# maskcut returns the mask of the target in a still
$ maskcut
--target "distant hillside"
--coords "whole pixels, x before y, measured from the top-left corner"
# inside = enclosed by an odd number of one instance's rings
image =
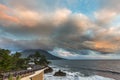
[[[51,54],[47,51],[39,49],[26,49],[28,50],[24,50],[20,53],[22,53],[22,57],[25,57],[23,58],[30,56],[28,55],[33,54],[37,51],[41,54],[46,56],[46,58],[50,60],[54,60],[63,59],[63,58],[58,57]]]

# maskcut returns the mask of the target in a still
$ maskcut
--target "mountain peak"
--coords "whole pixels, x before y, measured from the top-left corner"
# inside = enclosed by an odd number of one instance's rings
[[[20,53],[22,53],[22,57],[24,57],[24,58],[29,56],[31,54],[35,54],[33,53],[38,52],[42,55],[46,56],[46,58],[50,60],[54,60],[63,59],[63,58],[58,57],[51,54],[46,50],[38,49],[27,49],[25,50],[24,50]]]

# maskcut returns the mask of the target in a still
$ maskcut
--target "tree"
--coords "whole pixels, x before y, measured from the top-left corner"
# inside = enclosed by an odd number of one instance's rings
[[[16,53],[12,55],[13,64],[13,68],[12,66],[13,70],[18,70],[27,68],[27,63],[28,65],[27,59],[23,58],[21,58],[21,53],[17,52]]]
[[[42,65],[46,66],[50,63],[43,54],[42,56],[41,54],[41,60],[40,58],[39,64]]]
[[[42,56],[39,52],[35,52],[37,53],[31,55],[27,58],[21,58],[21,53],[17,52],[16,53],[11,55],[11,51],[10,51],[6,49],[0,49],[0,73],[5,72],[6,72],[14,70],[22,70],[27,68],[29,61],[33,61],[36,65],[41,65],[46,66],[50,63],[49,62],[43,54]]]
[[[12,66],[12,59],[11,61],[10,51],[9,50],[1,49],[0,50],[0,71],[3,72],[9,71]]]
[[[34,53],[36,54],[32,54],[28,56],[29,61],[33,62],[37,65],[42,65],[46,66],[50,63],[46,58],[43,54],[42,56],[38,51],[36,52]]]
[[[17,52],[16,53],[11,55],[9,50],[1,49],[0,50],[0,73],[5,72],[11,71],[14,70],[18,70],[25,69],[27,67],[28,63],[27,64],[27,59],[23,58],[21,58],[21,53]]]
[[[13,54],[13,57],[18,58],[22,57],[21,56],[21,53],[19,52],[15,52],[17,53]]]

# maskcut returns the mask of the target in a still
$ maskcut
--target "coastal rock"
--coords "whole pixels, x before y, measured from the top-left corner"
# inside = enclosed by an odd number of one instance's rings
[[[44,73],[49,73],[53,72],[53,69],[50,67],[48,67],[45,71],[44,69]]]
[[[66,73],[61,71],[60,69],[58,72],[55,72],[54,76],[66,76]]]

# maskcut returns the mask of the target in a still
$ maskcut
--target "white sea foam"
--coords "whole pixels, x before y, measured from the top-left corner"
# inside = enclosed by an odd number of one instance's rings
[[[55,70],[51,73],[45,74],[45,80],[116,80],[114,79],[109,78],[105,77],[103,77],[98,75],[88,76],[90,77],[85,77],[84,74],[82,74],[78,72],[71,72],[64,69],[66,68],[58,68],[54,67],[53,69]],[[59,77],[53,76],[55,72],[59,70],[59,69],[64,71],[64,73],[65,71],[67,75],[64,77]]]

